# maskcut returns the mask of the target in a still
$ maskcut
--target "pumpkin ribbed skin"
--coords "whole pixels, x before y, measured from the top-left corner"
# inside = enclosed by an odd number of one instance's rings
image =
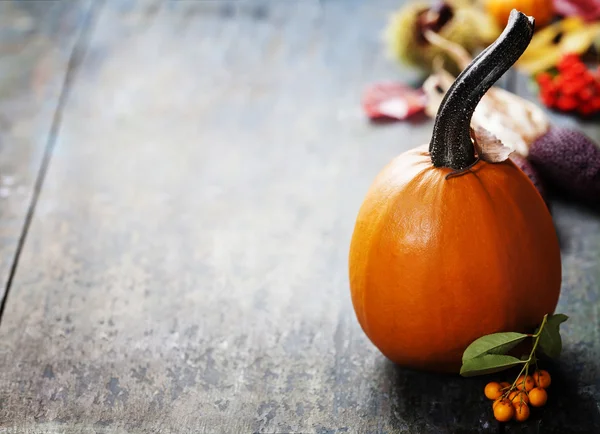
[[[375,179],[359,212],[351,243],[349,266],[352,301],[360,325],[369,338],[384,355],[402,366],[437,371],[458,372],[463,351],[472,341],[486,334],[504,331],[525,331],[539,324],[545,314],[554,312],[558,299],[561,281],[561,261],[558,241],[547,206],[527,176],[510,161],[494,164],[479,161],[468,173],[444,179],[451,169],[433,167],[427,147],[423,146],[404,153],[392,161]]]

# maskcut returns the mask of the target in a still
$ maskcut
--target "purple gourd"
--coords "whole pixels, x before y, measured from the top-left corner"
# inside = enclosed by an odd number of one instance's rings
[[[600,205],[600,146],[580,131],[561,127],[552,127],[549,131],[536,139],[531,145],[529,149],[528,159],[545,180],[571,198],[578,199],[593,205]]]
[[[546,189],[538,171],[536,169],[526,158],[517,153],[511,153],[510,158],[516,166],[520,169],[526,174],[538,191],[548,206],[547,194]]]

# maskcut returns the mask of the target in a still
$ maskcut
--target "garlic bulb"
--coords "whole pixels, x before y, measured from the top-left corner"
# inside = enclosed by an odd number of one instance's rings
[[[543,110],[533,103],[512,93],[493,86],[481,100],[472,117],[471,126],[475,131],[479,128],[486,130],[498,138],[501,142],[510,147],[525,158],[528,154],[530,145],[539,137],[547,132],[550,126],[549,120]],[[425,81],[423,88],[428,98],[428,104],[425,110],[428,116],[434,117],[445,94],[454,81],[454,77],[437,63],[435,72]],[[472,60],[469,54],[460,46],[444,39],[437,35],[429,34],[425,36],[434,44],[444,49],[463,67]]]

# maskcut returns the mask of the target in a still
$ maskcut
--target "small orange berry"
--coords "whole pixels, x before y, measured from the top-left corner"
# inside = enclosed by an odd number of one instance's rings
[[[495,400],[492,407],[493,409],[494,411],[496,407],[501,401],[502,403],[502,399],[500,398],[496,400]]]
[[[533,374],[533,378],[536,385],[536,386],[544,388],[544,389],[549,387],[551,383],[551,377],[549,373],[547,371],[543,370],[538,370]]]
[[[548,396],[546,390],[540,387],[536,387],[529,392],[529,396],[530,404],[534,407],[541,407],[545,405],[547,401]]]
[[[520,376],[519,376],[517,380],[516,387],[520,390],[524,390],[528,392],[529,391],[535,387],[535,383],[532,377],[528,375],[526,377],[522,375]]]
[[[526,392],[522,391],[514,391],[509,394],[509,398],[508,399],[515,405],[520,402],[523,402],[527,404],[529,403],[529,398]]]
[[[511,384],[507,382],[501,382],[500,384],[501,388],[504,391],[508,390],[511,386]]]
[[[515,409],[514,417],[517,421],[522,422],[528,419],[530,414],[530,411],[528,405],[524,403],[517,403],[514,405]]]
[[[508,399],[503,399],[498,402],[493,410],[494,416],[498,421],[503,422],[508,422],[514,417],[515,413],[515,409]]]
[[[487,398],[491,400],[495,400],[501,397],[502,395],[501,387],[499,383],[495,382],[490,382],[485,386],[484,393]]]

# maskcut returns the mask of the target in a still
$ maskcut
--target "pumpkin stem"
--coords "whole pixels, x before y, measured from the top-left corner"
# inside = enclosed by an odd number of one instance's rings
[[[507,26],[495,42],[478,55],[457,78],[446,94],[440,106],[436,117],[429,149],[433,165],[437,167],[447,167],[457,170],[465,169],[475,162],[475,151],[470,135],[470,125],[472,116],[478,103],[487,91],[518,59],[528,46],[532,37],[534,28],[534,19],[518,11],[513,9],[510,15]]]

